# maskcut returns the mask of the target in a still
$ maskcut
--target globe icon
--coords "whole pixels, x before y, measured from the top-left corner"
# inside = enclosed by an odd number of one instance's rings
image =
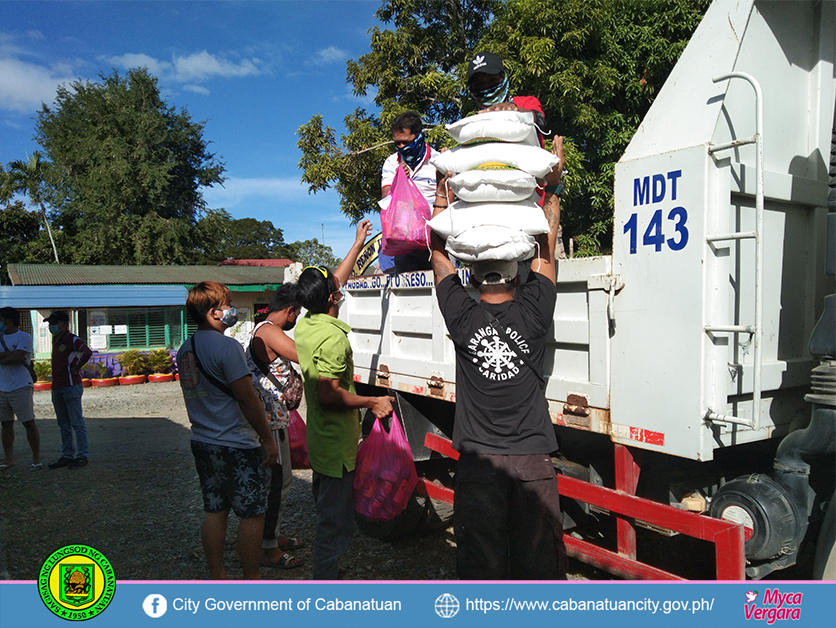
[[[445,593],[438,597],[435,602],[435,611],[441,618],[453,618],[458,612],[460,607],[458,599],[451,594]]]

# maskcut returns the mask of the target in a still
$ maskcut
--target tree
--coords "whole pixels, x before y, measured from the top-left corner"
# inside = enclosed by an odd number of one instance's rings
[[[44,176],[48,166],[41,159],[41,154],[36,151],[25,162],[18,160],[10,162],[3,181],[4,197],[9,198],[16,193],[23,193],[27,195],[32,203],[37,204],[40,208],[44,223],[52,246],[55,262],[60,264],[58,254],[43,200],[45,183]]]
[[[28,211],[22,202],[16,201],[5,205],[0,211],[0,232],[3,236],[0,240],[0,266],[5,272],[10,263],[45,263],[51,261],[49,242],[42,235],[41,218],[37,212]]]
[[[188,263],[194,256],[193,228],[207,210],[200,188],[222,182],[223,166],[208,149],[208,142],[203,137],[204,123],[193,122],[185,109],[177,111],[162,99],[156,79],[144,69],[130,69],[124,78],[115,71],[98,82],[73,82],[70,88],[58,87],[54,109],[43,104],[36,121],[36,139],[52,161],[46,173],[51,204],[59,214],[57,221],[68,240],[68,257],[72,263],[126,264]]]
[[[201,263],[217,263],[226,259],[265,259],[286,257],[287,248],[284,242],[282,229],[276,228],[271,221],[258,221],[252,218],[234,219],[224,210],[218,210],[207,213],[196,226],[202,246]]]
[[[303,241],[297,241],[287,245],[287,257],[294,261],[301,262],[304,266],[315,265],[325,266],[335,269],[340,263],[340,258],[335,257],[330,246],[323,245],[314,239]]]
[[[426,126],[452,122],[476,109],[465,89],[466,63],[476,50],[494,51],[504,59],[514,93],[538,96],[547,114],[546,130],[567,135],[568,192],[561,207],[564,237],[574,237],[581,254],[599,254],[612,223],[614,166],[705,12],[710,0],[660,0],[655,2],[632,0],[507,0],[491,2],[469,2],[462,0],[387,0],[376,14],[380,22],[393,24],[394,30],[371,29],[370,53],[348,63],[348,80],[357,95],[376,87],[379,117],[358,109],[344,120],[348,133],[337,140],[335,132],[317,115],[299,129],[300,168],[311,193],[334,186],[341,195],[341,210],[355,221],[377,206],[380,166],[391,148],[370,148],[390,139],[387,126],[392,117],[404,109],[418,110],[424,117]],[[428,135],[435,147],[452,144],[445,131],[436,125]]]

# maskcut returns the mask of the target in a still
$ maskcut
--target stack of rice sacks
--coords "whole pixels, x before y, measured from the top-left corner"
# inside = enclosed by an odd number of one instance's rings
[[[536,248],[534,236],[551,231],[538,200],[537,179],[542,179],[558,162],[557,157],[540,147],[532,112],[498,111],[474,115],[445,127],[460,146],[435,156],[430,162],[441,172],[451,171],[456,175],[449,180],[449,185],[458,198],[448,209],[429,221],[429,226],[446,241],[446,251],[465,263],[489,260],[517,261],[533,257]]]

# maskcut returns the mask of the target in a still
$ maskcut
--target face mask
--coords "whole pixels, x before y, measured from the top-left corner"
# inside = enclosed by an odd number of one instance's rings
[[[492,87],[481,90],[475,90],[471,91],[472,96],[477,102],[483,106],[488,106],[504,102],[508,99],[509,91],[509,82],[507,74],[500,83]]]
[[[60,329],[58,325],[49,325],[49,330],[52,335],[57,335],[60,331]]]
[[[421,131],[411,143],[403,147],[396,147],[397,152],[408,166],[412,168],[419,164],[424,157],[426,152],[426,144],[423,133]]]
[[[235,325],[238,321],[239,316],[237,309],[233,306],[228,309],[223,311],[223,315],[221,319],[221,323],[227,327],[231,327]]]
[[[295,327],[296,321],[296,320],[292,321],[288,321],[282,326],[282,330],[286,331],[290,331],[291,330]]]

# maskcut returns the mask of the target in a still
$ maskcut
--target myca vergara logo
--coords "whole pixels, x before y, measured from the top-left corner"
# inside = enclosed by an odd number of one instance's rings
[[[781,593],[779,589],[767,589],[762,599],[762,605],[758,605],[758,591],[749,591],[745,593],[746,600],[745,607],[745,619],[764,620],[768,625],[780,620],[800,620],[803,593],[798,592],[788,593]]]
[[[39,594],[46,607],[57,616],[69,620],[86,620],[96,616],[105,610],[114,597],[116,580],[112,566],[104,555],[94,548],[84,545],[68,545],[54,552],[50,555],[41,568],[38,581]]]

